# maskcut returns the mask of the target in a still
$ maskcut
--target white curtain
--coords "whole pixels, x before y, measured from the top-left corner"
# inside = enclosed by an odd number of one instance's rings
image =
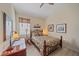
[[[19,23],[19,29],[20,31],[19,32],[21,36],[27,36],[25,35],[30,36],[30,24],[28,23]]]

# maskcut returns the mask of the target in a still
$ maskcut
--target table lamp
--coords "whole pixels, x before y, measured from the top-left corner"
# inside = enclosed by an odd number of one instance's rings
[[[13,32],[13,33],[10,37],[10,48],[12,44],[11,36],[13,39],[13,41],[18,40],[19,40],[19,34],[17,32]]]

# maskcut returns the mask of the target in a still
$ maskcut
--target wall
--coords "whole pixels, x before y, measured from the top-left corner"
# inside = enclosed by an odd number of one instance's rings
[[[16,27],[18,32],[19,30],[19,25],[18,27],[19,22],[18,21],[18,17],[22,17],[30,19],[30,22],[31,26],[36,24],[40,24],[43,29],[45,25],[45,19],[34,17],[28,16],[23,14],[17,13],[16,14],[16,22],[17,26]]]
[[[11,5],[12,14],[13,26],[13,31],[16,31],[16,24],[15,13],[15,9],[13,5]]]
[[[11,19],[12,21],[14,18],[13,14],[14,15],[12,10],[13,10],[11,5],[9,4],[0,4],[0,55],[2,51],[6,49],[9,45],[9,39],[7,39],[4,43],[3,40],[3,21],[2,12],[5,12],[9,17],[10,15]]]
[[[61,4],[54,7],[57,7],[53,9],[56,9],[52,12],[54,12],[51,16],[47,18],[46,22],[47,24],[46,25],[50,24],[54,24],[54,32],[49,32],[49,36],[53,36],[60,37],[62,34],[63,38],[63,46],[66,47],[67,47],[74,50],[79,52],[79,4]],[[67,25],[67,33],[57,33],[56,30],[56,25],[59,24],[63,24],[61,23],[66,23]]]

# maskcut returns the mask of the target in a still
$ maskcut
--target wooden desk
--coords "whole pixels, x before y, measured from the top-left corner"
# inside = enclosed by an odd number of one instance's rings
[[[24,49],[17,48],[19,49],[15,48],[18,46],[13,47],[11,49],[11,47],[7,49],[4,51],[3,50],[2,56],[26,56],[26,48]]]
[[[24,41],[22,40],[20,40],[13,43],[15,44],[11,45],[13,46],[8,48],[4,51],[3,50],[2,56],[26,56],[26,46]]]

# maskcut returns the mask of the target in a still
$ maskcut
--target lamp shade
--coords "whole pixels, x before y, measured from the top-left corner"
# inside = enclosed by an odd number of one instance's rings
[[[19,34],[17,32],[13,32],[13,36],[12,36],[14,40],[18,40],[19,38]]]
[[[43,30],[43,35],[47,35],[46,36],[48,35],[48,30],[46,26]]]

